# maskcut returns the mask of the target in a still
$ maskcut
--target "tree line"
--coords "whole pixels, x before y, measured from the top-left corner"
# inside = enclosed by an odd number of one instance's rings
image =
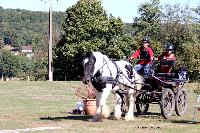
[[[175,46],[175,53],[177,57],[176,67],[185,66],[190,70],[190,79],[194,81],[200,80],[200,56],[199,52],[200,48],[200,5],[192,9],[187,6],[183,6],[179,4],[171,5],[160,5],[160,0],[152,0],[149,2],[142,3],[138,8],[138,16],[133,18],[133,23],[125,23],[119,18],[112,16],[112,14],[108,15],[101,4],[101,0],[79,0],[76,4],[70,7],[64,12],[53,12],[54,26],[53,43],[54,41],[53,50],[53,68],[54,80],[80,80],[83,73],[81,63],[84,56],[88,51],[99,51],[114,59],[122,59],[131,55],[141,44],[142,38],[146,36],[150,37],[152,46],[157,57],[163,50],[165,42],[171,41]],[[39,63],[44,70],[42,74],[47,75],[47,39],[48,13],[42,12],[36,12],[21,10],[1,9],[0,10],[8,13],[2,13],[5,15],[0,15],[0,23],[5,28],[2,33],[5,44],[5,37],[17,47],[25,42],[33,45],[36,53],[40,53],[37,58],[35,56],[35,62],[41,59],[43,63]],[[16,17],[16,20],[9,19],[18,15],[23,15],[20,17]],[[40,71],[40,67],[36,70]],[[24,17],[23,14],[27,14]],[[27,15],[29,19],[27,21]],[[16,34],[10,34],[11,32]]]
[[[139,16],[134,18],[132,23],[124,24],[120,18],[116,18],[111,15],[107,15],[99,0],[79,0],[76,4],[66,10],[65,18],[62,27],[65,33],[57,45],[55,45],[54,70],[55,77],[61,80],[64,78],[74,80],[80,79],[82,74],[81,61],[87,51],[100,51],[110,57],[110,58],[121,59],[128,56],[141,45],[141,41],[143,37],[147,36],[151,38],[151,43],[156,56],[162,52],[164,47],[164,44],[169,41],[175,45],[175,53],[177,57],[177,62],[176,66],[185,66],[190,70],[190,79],[196,81],[200,79],[200,56],[199,52],[200,48],[200,42],[199,7],[192,9],[187,6],[185,7],[178,4],[161,6],[159,0],[152,0],[149,2],[142,3],[138,8]]]
[[[17,77],[21,79],[27,79],[28,75],[31,80],[46,80],[48,73],[48,43],[48,12],[34,11],[25,10],[17,9],[4,9],[0,6],[0,28],[1,26],[0,35],[0,76],[4,78],[11,77]],[[59,37],[62,33],[61,27],[62,19],[64,15],[64,12],[53,12],[53,41],[54,45],[60,37]],[[26,57],[23,53],[17,56],[14,55],[9,51],[3,48],[7,45],[13,46],[16,50],[20,50],[22,46],[31,45],[33,49],[34,56],[31,59]]]

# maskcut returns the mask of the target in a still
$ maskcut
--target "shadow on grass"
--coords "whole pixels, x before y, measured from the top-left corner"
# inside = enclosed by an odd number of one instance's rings
[[[70,120],[78,120],[87,121],[91,121],[92,117],[93,116],[89,116],[75,115],[71,115],[73,116],[59,117],[48,117],[50,116],[46,117],[43,117],[39,118],[40,120],[55,121]]]
[[[171,120],[172,123],[176,123],[185,124],[200,124],[200,122],[195,121],[183,120]]]
[[[148,112],[145,114],[141,114],[135,113],[135,116],[138,117],[148,118],[155,119],[159,119],[163,118],[161,114],[162,113],[158,113]]]

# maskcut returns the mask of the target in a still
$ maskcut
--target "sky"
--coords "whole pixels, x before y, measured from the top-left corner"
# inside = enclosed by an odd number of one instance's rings
[[[137,16],[137,10],[139,5],[145,2],[149,2],[151,0],[101,0],[103,8],[106,10],[107,14],[111,14],[115,17],[119,17],[121,18],[123,22],[130,23],[134,22],[133,21],[133,18]],[[23,9],[35,11],[48,11],[49,9],[49,0],[0,0],[0,6],[4,8],[5,9],[9,8],[16,9]],[[53,2],[52,7],[53,11],[66,11],[66,9],[77,3],[78,0],[52,0]],[[168,4],[172,4],[179,3],[184,6],[187,5],[188,5],[191,7],[195,7],[198,5],[200,5],[200,0],[160,0],[161,4],[161,5]]]

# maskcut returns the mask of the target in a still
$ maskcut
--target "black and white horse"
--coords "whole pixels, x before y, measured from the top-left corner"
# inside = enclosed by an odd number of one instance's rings
[[[93,121],[97,121],[101,119],[101,117],[108,118],[109,114],[108,109],[107,111],[106,101],[111,91],[115,93],[117,97],[117,102],[115,106],[115,111],[114,116],[116,119],[120,119],[122,114],[121,108],[122,102],[122,98],[119,93],[117,93],[120,89],[125,90],[127,91],[128,97],[128,111],[125,116],[125,120],[129,121],[134,120],[134,113],[133,111],[135,103],[137,92],[137,90],[140,90],[142,86],[141,84],[144,82],[142,77],[136,73],[132,66],[129,62],[123,60],[119,61],[114,61],[110,60],[107,56],[99,52],[90,52],[92,53],[87,53],[86,57],[83,60],[84,74],[83,79],[83,83],[87,84],[92,83],[95,89],[96,98],[97,106],[97,110],[95,116],[93,117]]]

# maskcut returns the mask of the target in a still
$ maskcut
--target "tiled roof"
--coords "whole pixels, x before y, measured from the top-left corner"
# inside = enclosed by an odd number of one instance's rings
[[[30,45],[26,45],[28,46],[23,46],[21,47],[23,51],[24,50],[31,50],[32,52],[32,46]]]

